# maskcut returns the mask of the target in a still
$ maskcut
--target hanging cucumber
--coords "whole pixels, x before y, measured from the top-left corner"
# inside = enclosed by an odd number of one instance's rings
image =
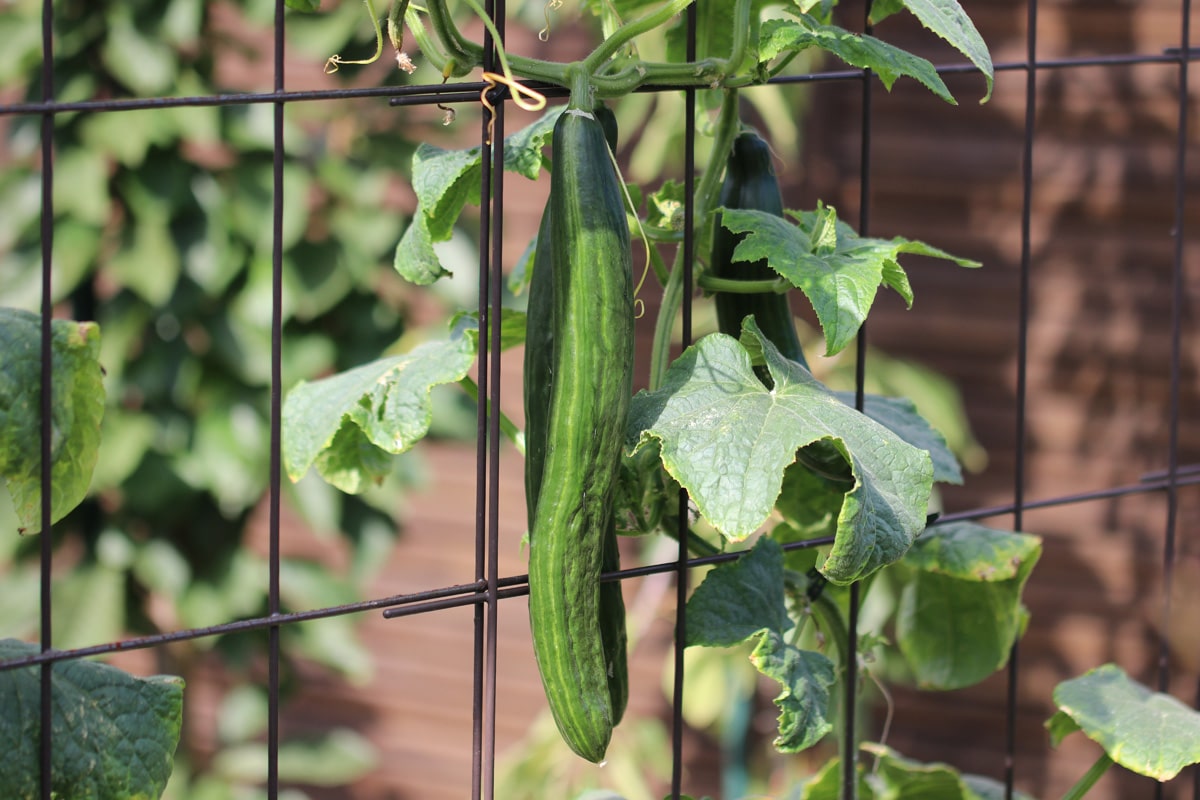
[[[728,159],[718,205],[730,209],[757,210],[783,217],[783,203],[768,144],[753,131],[737,135]],[[720,331],[736,337],[740,335],[743,318],[752,314],[760,330],[787,358],[808,366],[799,340],[786,294],[770,292],[750,294],[717,292],[715,301]],[[771,280],[780,277],[764,260],[753,262],[736,262],[732,260],[734,249],[746,234],[734,234],[722,226],[718,215],[714,232],[710,270],[714,277],[739,280]]]
[[[622,715],[627,697],[624,610],[618,583],[599,584],[600,572],[618,567],[612,507],[631,392],[633,352],[632,260],[622,189],[610,157],[602,118],[607,112],[581,109],[573,101],[556,124],[553,138],[554,164],[549,202],[543,218],[530,287],[525,375],[527,456],[526,489],[530,515],[530,619],[539,670],[554,718],[566,742],[581,756],[596,763],[603,759],[613,728]]]

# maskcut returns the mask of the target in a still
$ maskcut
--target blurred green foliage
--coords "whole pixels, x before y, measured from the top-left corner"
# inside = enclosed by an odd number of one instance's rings
[[[56,563],[73,565],[54,584],[54,644],[65,649],[140,634],[215,624],[267,613],[267,574],[261,510],[269,482],[273,226],[273,105],[200,105],[60,114],[54,120],[53,300],[62,315],[100,323],[108,403],[90,499],[55,528]],[[413,150],[384,102],[367,105],[291,104],[286,111],[282,220],[282,388],[377,357],[405,332],[404,293],[389,264],[404,221],[396,190]],[[213,4],[195,0],[70,0],[55,3],[54,96],[61,101],[211,95],[271,89],[273,1]],[[329,549],[348,552],[345,569],[289,555],[281,568],[281,596],[285,612],[358,600],[396,538],[399,491],[416,476],[412,460],[401,459],[385,484],[360,497],[345,496],[314,479],[284,490],[286,500]],[[5,305],[36,310],[40,302],[40,115],[0,117],[0,293]],[[259,688],[230,693],[222,718],[243,718],[222,741],[230,756],[197,758],[185,733],[169,798],[239,798],[265,776],[247,765],[266,762],[250,745],[266,721]],[[17,537],[7,497],[0,502],[0,632],[28,639],[37,634],[37,539]],[[41,100],[40,0],[15,0],[0,8],[0,37],[7,45],[0,80],[3,102]],[[284,629],[284,691],[293,659],[306,659],[355,681],[367,679],[371,664],[347,617]],[[331,52],[370,46],[355,2],[315,19],[288,15],[288,63],[321,65]],[[186,642],[155,652],[161,670],[182,675],[195,687],[197,669],[217,662],[234,677],[248,675],[266,642],[265,635],[230,635]],[[333,731],[318,742],[294,743],[303,753],[281,763],[283,780],[312,785],[314,771],[349,781],[372,765],[370,747],[346,731]],[[322,754],[341,771],[321,771]],[[304,767],[289,777],[288,763]]]

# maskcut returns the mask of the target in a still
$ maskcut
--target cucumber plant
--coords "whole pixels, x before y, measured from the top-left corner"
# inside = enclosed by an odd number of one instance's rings
[[[860,584],[867,598],[890,596],[893,659],[924,689],[950,689],[974,684],[1003,667],[1027,620],[1020,596],[1042,549],[1039,537],[964,523],[931,525],[935,483],[962,481],[961,469],[944,438],[904,399],[832,391],[813,376],[788,301],[797,289],[812,304],[828,357],[854,342],[881,285],[914,300],[901,258],[920,254],[963,267],[980,266],[920,241],[862,237],[824,203],[811,210],[784,209],[766,141],[742,121],[742,99],[818,50],[873,73],[888,88],[901,77],[914,79],[948,102],[955,100],[928,60],[834,24],[834,1],[691,3],[592,3],[604,38],[577,62],[556,62],[496,49],[499,72],[486,71],[485,47],[465,37],[447,0],[392,4],[386,26],[402,66],[415,60],[400,48],[407,28],[425,60],[447,81],[484,69],[481,103],[490,115],[498,86],[523,110],[544,112],[526,128],[485,146],[503,149],[505,167],[534,180],[546,164],[552,188],[536,239],[510,274],[510,289],[529,293],[526,310],[503,309],[503,348],[525,342],[525,434],[505,418],[501,426],[526,454],[530,613],[536,658],[558,730],[571,749],[589,761],[602,761],[628,692],[621,604],[604,601],[599,575],[617,564],[607,556],[614,526],[623,534],[673,536],[694,555],[728,556],[693,590],[687,606],[686,646],[748,646],[757,671],[780,683],[777,751],[800,752],[823,740],[839,724],[829,698],[845,669],[882,647],[882,636],[865,634],[856,653],[845,630],[846,586]],[[342,376],[296,387],[286,401],[285,424],[299,444],[284,455],[294,479],[323,463],[353,464],[369,477],[373,460],[338,445],[339,440],[397,453],[418,440],[430,423],[429,389],[447,382],[472,388],[463,362],[438,366],[438,348],[473,355],[481,334],[462,316],[446,339],[401,371],[378,370],[369,392],[340,391]],[[710,152],[690,198],[670,180],[654,192],[618,181],[614,158],[592,111],[650,87],[691,87],[702,95],[697,127]],[[448,239],[480,176],[482,148],[452,151],[422,144],[412,159],[418,206],[396,250],[396,269],[411,282],[427,286],[446,274],[435,245]],[[876,767],[847,782],[844,759],[860,759],[854,740],[796,792],[802,798],[903,796],[1000,797],[1005,789],[990,779],[911,761],[882,744],[862,743]],[[993,70],[986,46],[960,4],[889,0],[872,6],[873,22],[907,10],[978,68],[990,96]],[[645,251],[646,268],[663,287],[645,389],[629,399],[632,363],[631,240]],[[715,303],[719,328],[670,358],[687,273]],[[385,395],[400,392],[417,399],[418,414],[387,422],[386,409]],[[684,26],[674,20],[687,9],[696,15],[694,57],[684,57]],[[1065,710],[1049,724],[1055,739],[1086,726]],[[534,84],[565,88],[569,102],[551,109]],[[1068,796],[1081,795],[1110,762],[1107,754]],[[694,515],[683,521],[671,512],[682,489]],[[462,13],[475,14],[500,39],[475,0],[462,0]],[[557,5],[549,3],[540,39],[552,34]],[[343,404],[318,407],[313,398],[337,394]],[[382,42],[381,26],[372,0],[364,0]],[[1171,761],[1174,767],[1200,758],[1189,750]],[[1124,766],[1151,775],[1149,758]],[[1110,754],[1122,749],[1112,737],[1101,742]],[[552,164],[541,152],[552,136]],[[1093,708],[1103,700],[1081,688]],[[323,435],[309,435],[316,416]]]

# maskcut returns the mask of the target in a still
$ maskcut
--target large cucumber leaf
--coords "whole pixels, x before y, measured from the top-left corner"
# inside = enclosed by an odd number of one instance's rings
[[[88,661],[70,661],[53,664],[51,681],[52,791],[55,796],[75,800],[108,800],[112,798],[144,798],[148,800],[160,797],[171,774],[181,728],[183,680],[174,676],[134,677],[110,665]],[[0,672],[0,706],[6,710],[0,717],[0,796],[7,798],[34,798],[39,796],[40,668],[30,665]],[[0,661],[36,655],[37,646],[11,639],[0,640]]]
[[[96,323],[54,320],[51,325],[52,398],[51,419],[51,523],[59,520],[79,504],[87,494],[98,454],[105,399],[103,372],[98,361],[100,332]],[[23,310],[0,307],[0,473],[12,497],[22,532],[38,532],[41,524],[41,316]]]
[[[902,557],[925,524],[934,471],[929,454],[847,405],[798,364],[783,357],[748,318],[744,323],[742,341],[722,334],[710,334],[685,351],[669,368],[661,389],[636,395],[631,405],[628,444],[635,450],[657,440],[661,443],[661,458],[667,472],[688,491],[704,518],[732,542],[744,540],[765,522],[779,496],[784,472],[800,448],[823,440],[842,452],[854,478],[838,513],[836,540],[819,570],[829,579],[840,584],[857,580]],[[768,390],[754,373],[754,359],[766,364],[774,387]]]

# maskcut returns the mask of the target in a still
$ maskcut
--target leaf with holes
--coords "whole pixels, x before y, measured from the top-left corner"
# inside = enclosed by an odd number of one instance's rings
[[[636,394],[631,407],[628,442],[634,450],[656,440],[661,443],[661,459],[668,473],[689,492],[704,517],[732,542],[744,540],[765,522],[779,496],[784,473],[799,448],[823,440],[842,450],[855,482],[846,491],[838,517],[836,540],[819,569],[837,584],[857,580],[902,557],[925,524],[934,470],[928,453],[909,444],[894,433],[846,405],[799,364],[783,358],[748,317],[741,341],[722,334],[710,334],[688,349],[671,365],[659,390]],[[752,353],[767,367],[774,383],[770,390],[755,375]]]
[[[1079,677],[1062,682],[1054,689],[1053,698],[1059,710],[1046,724],[1054,747],[1067,735],[1078,730],[1100,745],[1114,762],[1136,773],[1162,781],[1172,780],[1184,767],[1200,762],[1200,713],[1169,695],[1153,691],[1132,679],[1117,665],[1106,664]]]
[[[51,523],[59,520],[79,504],[86,496],[97,459],[105,400],[102,369],[99,364],[100,331],[96,323],[55,320],[51,324]],[[41,526],[41,316],[17,309],[0,308],[0,353],[4,353],[0,368],[0,473],[12,497],[21,532],[37,532]]]
[[[779,710],[778,735],[773,744],[782,752],[797,752],[813,745],[833,728],[828,718],[829,690],[835,679],[833,663],[824,654],[800,649],[786,642],[785,635],[793,625],[786,612],[783,553],[779,543],[763,536],[754,547],[735,561],[720,565],[711,570],[689,600],[687,606],[687,646],[730,647],[748,639],[758,639],[750,659],[758,671],[781,685],[782,690],[774,701]]]
[[[135,677],[109,665],[88,661],[56,662],[51,677],[52,792],[57,797],[79,800],[106,800],[110,798],[160,798],[171,773],[181,728],[183,680],[174,676]],[[0,797],[31,798],[39,796],[40,667],[30,666],[0,672],[0,704],[6,711],[0,718],[0,745],[5,755],[0,761]],[[37,646],[11,639],[0,640],[0,661],[36,655]]]

